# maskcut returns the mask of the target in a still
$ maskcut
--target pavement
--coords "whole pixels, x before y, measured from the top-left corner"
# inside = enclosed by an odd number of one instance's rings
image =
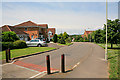
[[[104,49],[97,45],[92,43],[76,42],[74,44],[70,46],[66,46],[62,47],[59,49],[49,52],[48,52],[41,54],[36,55],[24,58],[21,58],[14,62],[5,64],[2,65],[2,77],[5,78],[30,78],[28,79],[35,78],[108,78],[108,72],[107,61],[104,60]],[[53,74],[47,75],[46,72],[46,55],[50,55],[51,66],[51,70]],[[65,54],[65,57],[66,73],[61,73],[61,54]]]

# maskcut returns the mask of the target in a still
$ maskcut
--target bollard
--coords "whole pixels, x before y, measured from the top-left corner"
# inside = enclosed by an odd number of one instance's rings
[[[9,54],[8,59],[11,60],[11,57],[10,48],[8,48],[8,56]]]
[[[6,63],[8,63],[9,62],[8,57],[8,50],[6,50]]]
[[[47,66],[47,74],[51,74],[50,67],[50,59],[49,55],[46,56]]]
[[[61,56],[61,72],[64,73],[65,73],[65,57],[63,53]]]

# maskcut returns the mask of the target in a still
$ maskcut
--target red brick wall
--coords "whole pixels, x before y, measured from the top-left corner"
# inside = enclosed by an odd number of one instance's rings
[[[33,34],[33,39],[38,38],[38,31],[23,31],[28,34],[29,34],[30,39],[32,39],[31,37]]]
[[[47,31],[47,33],[50,31],[54,34],[49,37],[53,37],[56,31],[55,32],[55,28],[48,28]]]

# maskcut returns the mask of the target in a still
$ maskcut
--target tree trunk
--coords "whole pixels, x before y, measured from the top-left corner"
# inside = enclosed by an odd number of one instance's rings
[[[111,43],[111,50],[113,47],[113,43]]]

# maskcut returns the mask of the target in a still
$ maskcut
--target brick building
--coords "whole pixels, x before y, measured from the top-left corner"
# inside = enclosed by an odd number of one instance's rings
[[[92,33],[94,31],[87,31],[85,30],[84,34],[80,36],[85,37],[89,38],[88,37],[88,35]]]
[[[55,28],[49,28],[47,29],[48,35],[49,42],[51,39],[53,39],[53,37],[55,33]]]
[[[47,39],[48,37],[48,32],[46,31],[49,31],[48,24],[37,24],[31,21],[29,21],[13,26],[6,25],[2,26],[2,29],[3,33],[5,31],[14,31],[20,39],[20,40],[24,40],[27,41],[29,37],[31,39],[39,38],[43,38]],[[55,32],[55,28],[53,29],[50,28],[50,30],[52,33],[51,37],[50,38],[52,37],[53,34],[54,36]]]

